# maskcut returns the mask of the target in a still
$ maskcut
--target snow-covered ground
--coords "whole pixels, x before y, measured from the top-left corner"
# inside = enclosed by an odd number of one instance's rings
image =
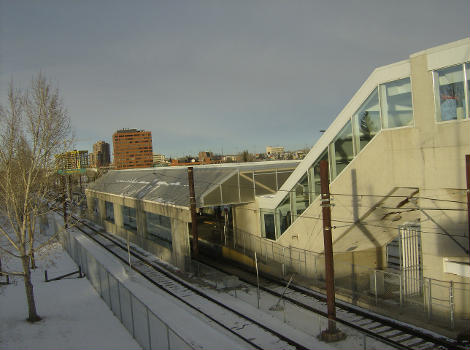
[[[39,251],[37,255],[38,268],[33,272],[36,302],[41,321],[33,324],[27,323],[27,309],[23,281],[16,277],[11,285],[0,287],[0,349],[140,349],[140,347],[100,297],[87,279],[74,276],[58,281],[44,282],[44,269],[48,271],[49,278],[76,271],[77,267],[59,243],[55,242],[48,250]],[[70,233],[78,243],[125,288],[148,307],[148,311],[153,313],[172,331],[166,331],[177,335],[175,348],[188,348],[185,344],[178,346],[180,340],[197,348],[214,349],[224,348],[237,349],[245,348],[243,343],[196,312],[153,285],[72,227]],[[209,286],[207,292],[214,297],[255,318],[281,332],[313,349],[364,349],[364,339],[358,334],[349,333],[347,340],[327,345],[315,338],[326,325],[326,320],[312,315],[292,306],[285,305],[284,311],[270,311],[269,308],[277,302],[277,298],[263,294],[260,310],[256,306],[256,291],[244,286],[229,290],[219,290]],[[3,266],[7,265],[10,270],[20,270],[20,262],[3,259]],[[386,346],[368,339],[366,349],[382,349]],[[208,288],[204,278],[189,278],[202,288]],[[152,327],[151,337],[158,333]]]
[[[44,270],[47,269],[50,278],[76,271],[77,267],[59,243],[54,243],[49,249],[38,252],[37,257],[38,268],[33,271],[33,282],[37,308],[42,320],[33,324],[26,321],[28,315],[23,280],[15,277],[12,284],[0,287],[0,349],[142,349],[114,315],[86,278],[76,278],[76,275],[59,281],[44,282]],[[20,271],[19,261],[9,260],[8,268]]]

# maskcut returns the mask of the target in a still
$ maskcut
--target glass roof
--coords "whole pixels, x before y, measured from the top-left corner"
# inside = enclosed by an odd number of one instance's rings
[[[279,174],[291,173],[300,161],[270,161],[268,162],[258,162],[194,166],[194,178],[197,207],[210,206],[251,202],[255,200],[257,186],[261,188],[267,186],[260,183],[257,174],[269,174],[273,177],[284,179]],[[188,167],[165,167],[161,168],[131,169],[125,170],[112,170],[107,173],[88,186],[89,190],[156,202],[164,204],[189,207]],[[283,183],[278,183],[272,191],[276,191]]]

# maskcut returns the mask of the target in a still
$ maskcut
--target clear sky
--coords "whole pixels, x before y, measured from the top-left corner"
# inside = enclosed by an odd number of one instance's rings
[[[4,101],[8,83],[12,78],[17,86],[26,87],[34,75],[41,71],[58,87],[73,123],[77,139],[77,148],[90,150],[97,139],[110,142],[113,132],[121,128],[145,129],[152,131],[154,152],[172,156],[191,154],[204,150],[227,154],[237,153],[245,149],[255,152],[263,151],[267,145],[283,146],[291,150],[313,145],[320,135],[320,131],[330,124],[374,68],[408,58],[412,53],[469,36],[469,0],[192,0],[142,1],[0,0],[0,101]]]

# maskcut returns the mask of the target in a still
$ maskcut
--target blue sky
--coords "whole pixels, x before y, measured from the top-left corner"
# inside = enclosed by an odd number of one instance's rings
[[[12,78],[17,86],[26,87],[34,75],[42,71],[59,89],[74,126],[78,148],[91,150],[92,144],[98,140],[111,141],[111,134],[119,128],[138,128],[152,131],[154,152],[172,156],[191,154],[204,150],[227,154],[237,153],[245,149],[255,152],[263,151],[267,145],[283,146],[292,150],[313,145],[320,135],[320,130],[328,126],[375,67],[406,59],[412,53],[469,36],[469,0],[362,0],[340,1],[255,0],[81,1],[62,0],[16,1],[0,0],[0,101],[4,101],[8,83]]]

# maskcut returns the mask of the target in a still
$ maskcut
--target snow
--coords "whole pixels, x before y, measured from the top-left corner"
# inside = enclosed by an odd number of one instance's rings
[[[55,243],[47,250],[38,251],[37,263],[39,267],[33,271],[33,283],[37,310],[42,320],[33,324],[26,321],[28,314],[23,280],[19,278],[9,279],[14,283],[0,286],[0,349],[101,349],[105,348],[120,349],[142,349],[114,315],[97,293],[86,278],[76,278],[77,274],[60,281],[44,282],[44,270],[47,269],[49,278],[76,271],[77,267],[59,243]],[[8,268],[20,271],[20,263],[17,259],[8,261]]]
[[[153,285],[144,278],[117,259],[77,230],[71,229],[71,236],[74,236],[79,244],[83,247],[108,271],[138,299],[142,302],[164,323],[171,329],[171,332],[183,339],[186,343],[191,344],[194,348],[207,349],[245,349],[247,345],[223,329],[213,324],[205,318],[201,318],[200,314],[195,311]]]
[[[66,279],[44,283],[44,269],[48,270],[49,279],[78,269],[59,243],[54,243],[50,249],[37,252],[38,267],[32,274],[38,312],[43,319],[39,322],[31,324],[26,321],[27,311],[25,294],[22,279],[15,278],[12,285],[0,286],[0,349],[59,349],[83,348],[90,349],[112,348],[117,349],[140,349],[140,347],[104,302],[86,278],[77,279],[75,275]],[[159,326],[150,325],[152,339],[161,330],[169,328],[168,334],[176,344],[180,343],[184,349],[189,343],[193,348],[208,349],[242,349],[247,346],[237,338],[168,294],[156,287],[81,233],[72,227],[69,231],[71,237],[107,271],[138,300],[146,305],[154,320],[158,320]],[[348,338],[344,341],[329,344],[319,341],[316,337],[326,325],[326,320],[288,304],[284,304],[280,311],[269,311],[270,307],[277,302],[277,298],[262,293],[260,309],[256,307],[256,291],[249,287],[241,285],[222,290],[204,287],[204,280],[193,275],[192,282],[201,289],[205,289],[214,298],[254,318],[312,349],[336,349],[363,348],[365,338],[348,330]],[[369,338],[366,347],[370,349],[382,349],[387,347]],[[7,264],[10,270],[20,270],[19,261],[9,260]],[[138,327],[139,332],[148,327]]]

